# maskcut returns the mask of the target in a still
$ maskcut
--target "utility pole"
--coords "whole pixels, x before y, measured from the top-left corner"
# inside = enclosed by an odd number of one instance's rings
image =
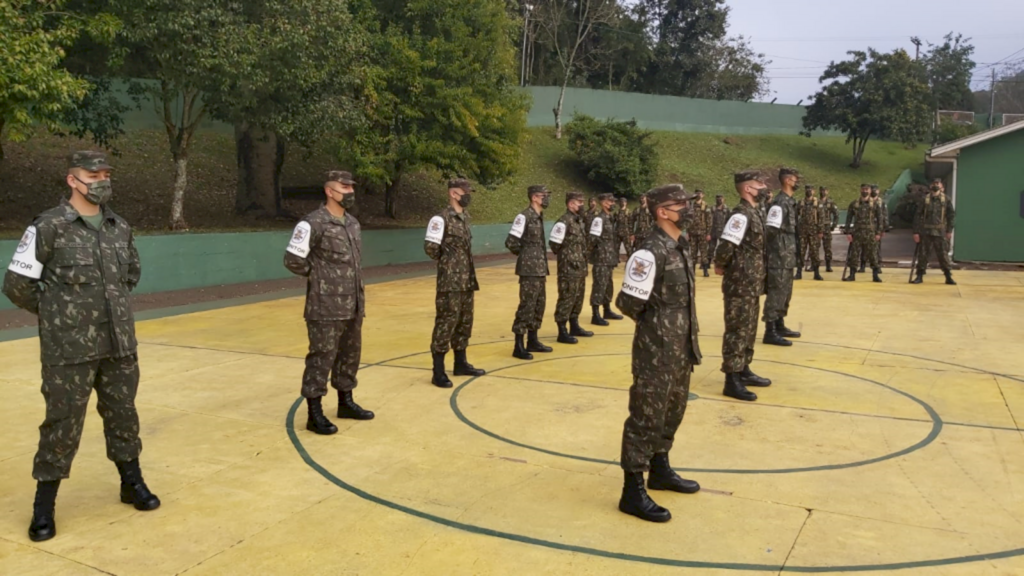
[[[529,18],[532,7],[528,2],[523,3],[524,17],[524,21],[521,54],[521,80],[520,85],[525,87],[526,56],[527,34],[529,26]]]
[[[919,59],[920,49],[922,42],[919,38],[915,36],[916,37],[911,37],[911,42],[916,46],[915,55],[915,61]]]
[[[994,125],[994,113],[995,95],[996,75],[996,71],[994,66],[992,70],[992,75],[990,89],[990,107],[988,119],[988,128],[991,129]]]

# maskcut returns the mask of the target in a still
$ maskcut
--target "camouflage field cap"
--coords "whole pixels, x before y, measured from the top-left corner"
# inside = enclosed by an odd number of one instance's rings
[[[823,192],[828,191],[828,187],[826,186],[820,186],[819,189],[819,191]]]
[[[696,195],[703,195],[705,194],[703,190],[701,189],[696,189],[695,192]]]
[[[327,182],[336,182],[347,185],[355,185],[356,183],[353,179],[351,173],[347,171],[342,171],[332,170],[327,173],[326,178]]]
[[[104,170],[112,170],[113,168],[107,161],[104,153],[95,151],[78,151],[71,153],[68,157],[68,168],[80,168],[92,172],[98,172]]]
[[[859,186],[862,188],[870,188],[870,185],[866,183],[863,183]]]
[[[466,192],[473,192],[474,190],[471,183],[467,179],[461,178],[457,178],[448,181],[448,190],[455,189],[460,189]]]
[[[602,193],[597,196],[597,200],[600,202],[609,201],[614,201],[615,199],[614,194],[610,193]]]
[[[805,191],[814,191],[814,186],[810,185],[805,185]]]
[[[785,167],[781,168],[780,169],[778,178],[781,179],[785,177],[791,175],[799,178],[799,173],[796,169]]]
[[[734,174],[734,184],[740,184],[752,181],[763,182],[764,178],[760,172],[749,170],[747,171],[738,172]]]
[[[546,186],[547,185],[538,184],[540,185],[533,185],[528,187],[528,197],[541,194],[548,194],[550,193]]]
[[[718,194],[714,197],[717,199],[724,199],[724,195],[720,194]]]
[[[691,194],[686,192],[682,184],[675,183],[658,187],[651,190],[646,193],[648,200],[648,205],[652,210],[662,205],[689,201],[697,198],[697,194]]]
[[[570,191],[566,193],[566,204],[570,201],[575,200],[584,201],[584,193],[577,191]]]
[[[880,187],[876,184],[872,184],[871,187],[874,190],[878,190],[879,188]]]

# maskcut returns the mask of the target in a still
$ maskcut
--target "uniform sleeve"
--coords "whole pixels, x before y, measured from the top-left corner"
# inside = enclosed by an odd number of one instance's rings
[[[307,221],[302,221],[295,228],[293,235],[284,255],[284,266],[294,274],[301,276],[309,276],[312,268],[309,258],[312,247],[316,245],[319,238],[319,231]]]
[[[34,314],[38,314],[40,296],[46,287],[41,281],[43,269],[52,256],[52,248],[56,231],[49,226],[37,223],[27,228],[5,275],[2,291],[14,305]]]
[[[526,217],[522,214],[518,214],[515,219],[505,242],[506,248],[513,254],[518,256],[522,248],[522,242],[521,238],[526,228]]]
[[[854,209],[855,202],[850,204],[847,211],[846,223],[845,224],[847,234],[852,234],[852,227],[854,215],[855,210]]]
[[[557,255],[562,248],[565,239],[567,226],[564,222],[559,221],[554,224],[551,232],[548,243],[552,252]]]
[[[721,240],[717,244],[714,260],[715,266],[719,268],[726,268],[733,262],[736,252],[745,234],[747,223],[747,217],[739,213],[735,213],[730,215],[729,219],[726,223],[720,237]],[[732,223],[737,222],[735,231]]]
[[[664,262],[658,262],[657,258],[650,250],[642,249],[633,253],[627,262],[621,289],[616,299],[616,307],[635,322],[643,313],[646,307],[658,275],[663,274]]]
[[[439,260],[442,253],[442,245],[444,236],[447,232],[444,218],[440,216],[434,216],[428,224],[424,245],[424,249],[427,256],[433,260]]]
[[[129,291],[133,291],[137,286],[141,278],[141,262],[134,238],[134,234],[129,231],[129,247],[128,245],[130,263],[129,263],[127,281]]]
[[[955,224],[955,210],[952,202],[947,201],[946,216],[946,233],[952,232]]]

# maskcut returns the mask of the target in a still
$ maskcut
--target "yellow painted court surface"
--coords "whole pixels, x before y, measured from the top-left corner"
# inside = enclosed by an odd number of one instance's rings
[[[1024,339],[1024,273],[958,272],[959,287],[945,286],[934,271],[922,286],[908,286],[906,270],[886,269],[884,284],[839,282],[838,270],[824,282],[798,281],[787,325],[805,334],[792,349],[758,345],[753,370],[774,380],[753,405],[723,398],[719,360],[723,322],[719,278],[697,279],[704,362],[693,375],[692,399],[672,453],[673,464],[704,487],[696,496],[653,491],[652,496],[674,514],[669,524],[649,524],[617,511],[622,475],[616,463],[630,377],[631,322],[616,322],[575,346],[554,344],[555,280],[548,281],[548,319],[541,334],[556,350],[529,363],[511,358],[510,328],[518,296],[512,266],[482,268],[470,360],[490,374],[443,391],[430,385],[429,341],[433,320],[433,276],[370,285],[358,401],[378,415],[372,422],[336,420],[340,434],[322,438],[305,431],[305,408],[296,406],[306,344],[301,298],[281,299],[142,321],[138,326],[143,376],[138,401],[142,425],[144,475],[164,504],[156,512],[139,512],[118,502],[118,474],[105,456],[100,417],[91,409],[79,454],[57,500],[58,537],[35,545],[26,536],[34,488],[31,466],[43,413],[36,339],[0,342],[0,574],[659,574],[752,574],[788,572],[859,572],[915,574],[1024,574]],[[337,400],[331,391],[324,408],[332,418]]]

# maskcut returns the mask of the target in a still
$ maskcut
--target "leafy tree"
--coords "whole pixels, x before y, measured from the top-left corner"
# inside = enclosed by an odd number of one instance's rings
[[[651,140],[652,133],[638,128],[635,120],[624,122],[611,120],[599,121],[587,115],[577,114],[567,125],[567,145],[574,154],[582,170],[590,181],[605,189],[634,199],[653,186],[657,172],[659,159],[656,148]]]
[[[927,79],[931,94],[933,110],[971,110],[973,104],[970,83],[975,64],[971,57],[974,51],[974,46],[960,34],[955,35],[951,32],[945,36],[943,44],[931,45],[923,58]]]
[[[914,61],[901,49],[888,53],[881,53],[869,48],[868,52],[850,51],[851,60],[831,63],[819,80],[824,85],[816,95],[803,120],[807,136],[814,130],[838,130],[847,135],[847,142],[853,144],[852,168],[860,167],[867,142],[873,137],[896,140],[912,146],[926,137],[931,123],[930,92],[919,63]]]
[[[768,94],[767,66],[770,62],[763,55],[754,51],[745,37],[741,36],[736,38],[723,39],[706,48],[702,55],[708,64],[703,73],[697,75],[691,79],[685,95],[690,97],[720,100],[737,100],[746,101]]]
[[[642,90],[649,93],[682,96],[693,96],[694,83],[712,69],[712,63],[708,56],[708,49],[725,38],[728,9],[723,0],[640,0],[640,10],[647,22],[649,33],[653,40],[653,57],[643,77]]]

